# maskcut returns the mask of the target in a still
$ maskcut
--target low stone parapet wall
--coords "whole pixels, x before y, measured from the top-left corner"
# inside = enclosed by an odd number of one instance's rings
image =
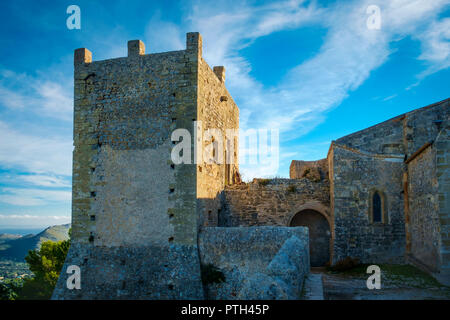
[[[202,268],[216,268],[222,273],[226,281],[218,283],[205,283],[204,288],[208,299],[291,299],[299,299],[304,281],[305,276],[310,272],[309,253],[308,229],[304,227],[250,227],[246,228],[238,227],[225,228],[217,227],[206,227],[199,233],[199,245]]]

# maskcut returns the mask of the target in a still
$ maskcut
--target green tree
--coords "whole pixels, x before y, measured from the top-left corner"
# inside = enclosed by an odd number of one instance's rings
[[[59,275],[61,271],[68,251],[70,246],[70,239],[68,240],[56,242],[50,241],[43,242],[39,250],[30,250],[25,259],[34,275],[34,278],[24,280],[23,286],[19,291],[19,299],[50,299],[57,282]]]
[[[18,298],[17,292],[21,286],[20,280],[16,279],[7,281],[3,282],[0,282],[0,300],[14,300]]]

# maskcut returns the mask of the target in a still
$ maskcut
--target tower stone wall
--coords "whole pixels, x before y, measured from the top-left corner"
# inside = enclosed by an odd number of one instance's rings
[[[221,66],[212,70],[203,58],[199,62],[198,103],[198,115],[199,125],[198,129],[201,134],[197,136],[201,144],[201,148],[197,148],[197,152],[203,152],[203,156],[198,155],[197,168],[197,191],[199,214],[202,226],[217,226],[218,218],[221,208],[220,195],[226,186],[235,182],[239,167],[239,110],[225,86],[225,68]]]
[[[74,138],[73,169],[72,244],[53,298],[101,299],[105,298],[138,299],[196,299],[203,298],[197,242],[197,235],[205,210],[214,207],[214,199],[225,185],[225,164],[217,163],[206,165],[194,163],[194,155],[197,149],[193,139],[201,137],[207,128],[217,128],[225,133],[226,128],[238,128],[238,110],[219,77],[202,58],[202,39],[199,33],[187,33],[186,50],[146,55],[144,43],[140,40],[128,41],[128,57],[92,62],[92,54],[85,48],[75,50],[74,69]],[[177,129],[187,130],[192,140],[187,142],[193,157],[188,163],[177,164],[172,161],[173,146],[183,139],[172,141],[172,133]],[[82,290],[67,290],[65,282],[67,278],[63,271],[70,265],[81,266]],[[237,172],[238,162],[231,169]]]

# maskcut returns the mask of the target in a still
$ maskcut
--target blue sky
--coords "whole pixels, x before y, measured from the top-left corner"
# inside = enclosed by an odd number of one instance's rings
[[[0,8],[0,228],[45,226],[70,222],[73,85],[73,49],[85,47],[92,51],[94,60],[126,56],[127,40],[138,39],[145,41],[147,53],[185,49],[185,32],[198,31],[203,35],[203,56],[211,66],[223,64],[226,68],[226,85],[240,108],[240,125],[242,129],[259,128],[279,129],[280,135],[280,162],[278,172],[263,172],[256,166],[242,166],[241,171],[245,179],[266,175],[287,177],[291,159],[315,160],[325,157],[332,140],[411,110],[448,98],[450,77],[450,0],[322,1],[130,1],[17,1],[2,1]],[[81,30],[67,30],[67,6],[77,4],[81,10]],[[366,22],[370,15],[365,11],[370,4],[380,7],[381,29],[368,29]]]

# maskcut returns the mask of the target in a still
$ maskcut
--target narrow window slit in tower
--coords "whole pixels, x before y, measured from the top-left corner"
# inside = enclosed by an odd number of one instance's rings
[[[375,192],[372,197],[373,205],[372,203],[373,211],[372,216],[373,222],[377,223],[381,223],[382,221],[382,206],[381,197],[379,193],[377,192]]]

